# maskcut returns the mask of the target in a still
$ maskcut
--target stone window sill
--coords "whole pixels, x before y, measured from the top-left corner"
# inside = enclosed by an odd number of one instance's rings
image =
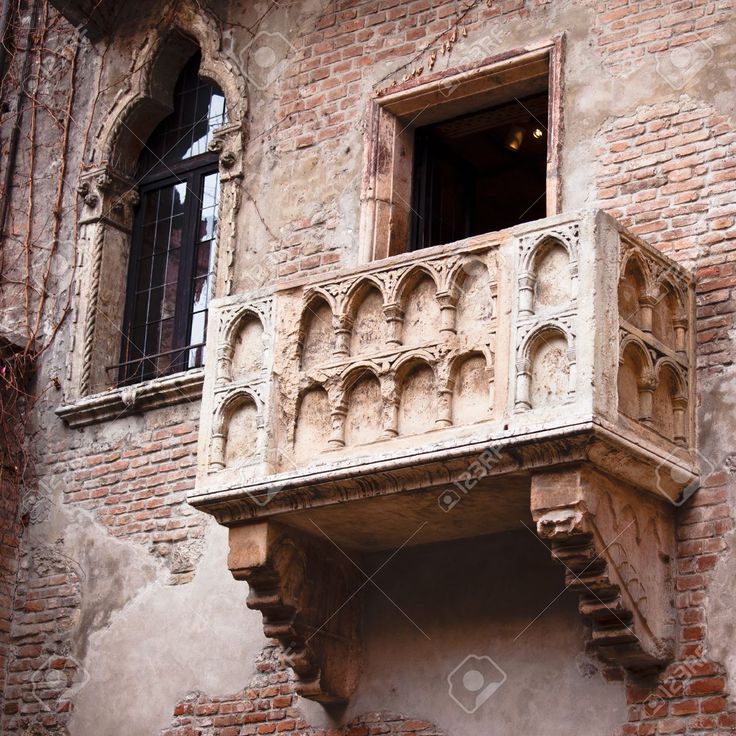
[[[63,405],[57,408],[56,412],[71,428],[76,428],[107,421],[126,416],[190,401],[196,401],[201,398],[204,373],[202,369],[197,369],[145,382],[136,385],[114,389],[81,398],[72,403]]]

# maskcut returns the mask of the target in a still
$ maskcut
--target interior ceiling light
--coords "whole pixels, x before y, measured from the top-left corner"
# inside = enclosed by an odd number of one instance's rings
[[[538,127],[533,130],[532,134],[535,139],[540,139],[542,138],[544,134],[541,128]]]
[[[518,151],[522,144],[525,132],[523,128],[517,125],[513,125],[510,129],[506,137],[505,144],[506,148],[514,151]]]

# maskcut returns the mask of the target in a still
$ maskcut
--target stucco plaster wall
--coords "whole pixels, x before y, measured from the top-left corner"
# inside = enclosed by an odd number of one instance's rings
[[[254,673],[256,657],[265,644],[258,614],[247,609],[244,604],[245,590],[229,576],[226,566],[227,532],[213,523],[208,529],[206,546],[194,579],[188,585],[168,586],[155,579],[137,586],[129,602],[114,614],[106,627],[97,629],[91,637],[84,663],[88,683],[79,692],[69,732],[83,736],[105,733],[157,733],[170,723],[173,704],[185,694],[197,690],[214,694],[238,690]]]
[[[733,368],[720,375],[709,377],[704,381],[701,420],[702,463],[711,464],[728,479],[728,500],[732,508],[736,506],[736,484],[734,478],[736,463],[736,375]],[[726,539],[727,548],[718,561],[708,593],[706,609],[707,621],[707,646],[711,656],[725,665],[732,681],[736,676],[736,618],[733,613],[736,609],[736,549],[733,531]]]
[[[480,732],[494,736],[523,732],[556,736],[570,733],[570,713],[574,711],[576,722],[586,723],[586,734],[609,734],[625,719],[626,703],[623,682],[607,682],[602,673],[603,668],[584,652],[584,629],[578,614],[576,596],[564,590],[563,569],[552,564],[545,547],[528,528],[473,540],[405,549],[387,562],[389,554],[374,557],[363,569],[369,574],[382,567],[368,588],[365,624],[366,659],[361,685],[345,716],[345,721],[363,712],[382,710],[419,714],[454,736],[472,736]],[[506,676],[504,683],[474,713],[469,713],[449,697],[449,681],[463,673],[451,674],[468,657],[490,657]],[[330,723],[315,705],[304,701],[302,707],[310,720]],[[488,678],[504,678],[489,665]],[[471,698],[464,706],[473,709],[476,702]]]

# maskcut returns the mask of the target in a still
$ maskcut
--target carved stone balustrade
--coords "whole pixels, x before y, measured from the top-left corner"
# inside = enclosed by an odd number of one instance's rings
[[[251,585],[251,605],[263,611],[266,630],[281,641],[307,696],[327,702],[347,700],[357,682],[360,609],[356,602],[335,613],[334,590],[348,591],[352,579],[337,547],[352,555],[480,535],[516,528],[528,518],[565,568],[568,586],[579,594],[581,612],[591,629],[591,645],[604,660],[643,675],[662,667],[671,656],[673,639],[671,568],[674,551],[673,510],[697,485],[694,412],[694,301],[692,276],[604,214],[598,212],[561,216],[352,268],[281,284],[274,292],[231,296],[212,305],[196,489],[189,501],[231,528],[231,570]],[[331,635],[317,622],[328,622],[339,634]]]

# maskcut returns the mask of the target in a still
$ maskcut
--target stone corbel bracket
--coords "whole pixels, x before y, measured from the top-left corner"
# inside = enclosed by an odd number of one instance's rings
[[[244,143],[244,132],[242,126],[238,121],[223,126],[214,131],[208,149],[218,154],[220,167],[220,179],[223,183],[233,179],[243,178],[243,167],[242,162]]]
[[[80,178],[77,191],[83,202],[83,210],[80,224],[99,222],[115,227],[125,232],[129,232],[132,224],[132,213],[139,200],[139,195],[135,182],[130,178],[118,172],[109,166],[101,166],[84,173]]]
[[[327,704],[345,704],[357,687],[361,662],[361,584],[354,573],[356,569],[336,547],[318,538],[305,535],[267,521],[231,528],[228,564],[235,579],[246,581],[250,587],[247,606],[262,613],[265,636],[278,640],[282,650],[282,660],[295,672],[297,694]]]
[[[674,636],[672,565],[675,558],[674,507],[667,501],[644,495],[589,468],[552,471],[533,476],[531,498],[533,515],[539,536],[550,545],[553,558],[564,566],[566,587],[579,595],[579,611],[591,628],[589,645],[604,662],[624,668],[636,675],[647,676],[661,670],[673,658]]]

